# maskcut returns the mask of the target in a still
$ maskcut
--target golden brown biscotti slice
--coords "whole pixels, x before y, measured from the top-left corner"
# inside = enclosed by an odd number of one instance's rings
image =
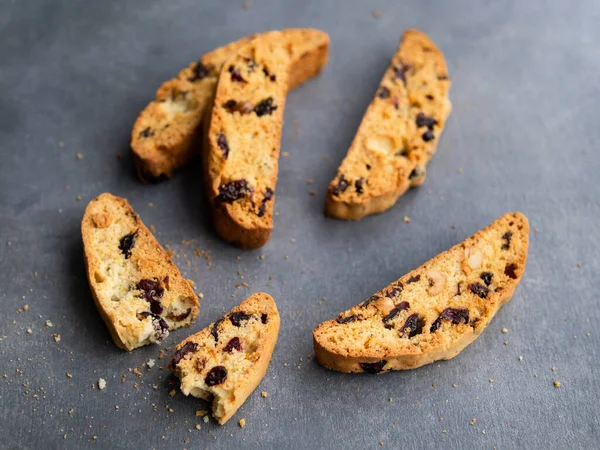
[[[399,197],[410,187],[422,184],[425,178],[427,164],[435,152],[437,143],[451,109],[448,93],[450,86],[446,64],[442,53],[428,36],[418,30],[406,30],[390,65],[383,77],[373,99],[364,116],[349,150],[329,188],[326,200],[326,214],[332,218],[357,220],[367,215],[382,212],[393,206]]]
[[[225,240],[241,248],[257,248],[263,246],[268,240],[273,227],[272,219],[284,109],[288,85],[288,73],[290,61],[287,51],[282,47],[283,32],[272,32],[260,35],[225,63],[218,84],[207,130],[205,134],[206,142],[203,148],[204,179],[217,233]]]
[[[155,101],[151,102],[139,115],[132,130],[131,144],[138,176],[144,182],[169,178],[173,170],[185,165],[194,152],[197,131],[202,132],[201,122],[212,100],[221,68],[225,61],[250,42],[256,35],[252,35],[214,50],[182,70],[176,78],[167,81],[158,89]],[[289,78],[290,90],[319,73],[328,60],[329,38],[325,32],[314,29],[286,29],[282,32],[282,45],[288,53],[291,60],[291,70]]]
[[[315,354],[318,362],[328,368],[344,372],[362,372],[375,373],[416,368],[435,361],[453,358],[480,335],[502,305],[509,301],[524,272],[528,252],[529,228],[527,217],[519,213],[508,213],[460,244],[441,254],[394,282],[362,303],[342,313],[335,319],[322,323],[313,332]]]
[[[266,373],[277,339],[280,323],[279,313],[272,297],[265,293],[255,293],[220,319],[201,331],[189,337],[179,344],[170,365],[174,372],[180,379],[182,393],[209,401],[213,399],[212,410],[214,416],[221,425],[227,422],[245,401],[259,384]]]
[[[198,300],[189,283],[182,276],[167,254],[125,199],[104,193],[90,202],[85,210],[81,227],[87,276],[94,299],[100,313],[107,325],[115,344],[121,348],[131,350],[147,344],[160,342],[166,338],[170,330],[189,325],[198,314]]]

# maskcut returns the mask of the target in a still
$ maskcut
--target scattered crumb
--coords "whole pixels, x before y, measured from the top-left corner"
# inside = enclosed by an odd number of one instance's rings
[[[457,386],[456,382],[455,384],[454,382],[452,385],[453,388],[456,388]]]
[[[538,227],[535,227],[534,230],[534,232],[538,233],[540,231]]]
[[[208,411],[206,410],[196,410],[195,415],[198,416],[206,416],[208,413]]]
[[[286,158],[289,157],[289,153],[287,152],[282,152],[281,155],[282,158]]]
[[[154,208],[154,204],[152,202],[148,202],[148,206],[152,208],[153,206]]]
[[[404,223],[409,223],[411,222],[411,218],[407,216],[404,216],[403,221],[404,219]]]
[[[168,410],[169,413],[173,413],[174,411],[174,409],[169,407]]]
[[[391,397],[387,400],[390,402],[394,401],[393,400],[393,398]]]
[[[434,387],[436,387],[436,383],[432,383],[432,387],[436,388]]]
[[[98,381],[98,387],[101,391],[102,390],[106,387],[106,382],[103,378],[99,378]]]
[[[247,1],[244,1],[242,6],[243,6],[244,9],[248,9],[250,6],[251,5],[250,1],[246,0]]]
[[[476,423],[476,418],[474,418],[468,423],[471,425],[475,425]]]
[[[309,185],[313,183],[315,181],[311,178],[307,179],[307,184],[309,184]]]
[[[196,424],[195,426],[196,430],[201,430],[201,424]]]
[[[176,394],[176,390],[174,389],[170,391],[169,394],[170,397],[174,397]]]
[[[372,14],[375,19],[379,19],[381,17],[381,13],[378,9],[374,9],[376,10],[373,10]]]
[[[149,369],[153,368],[155,364],[155,360],[153,359],[149,359],[146,363],[146,364],[148,368]]]
[[[554,373],[556,371],[556,367],[553,366],[551,369]]]
[[[310,190],[308,191],[310,196],[314,196],[313,197],[317,195],[317,192],[314,190]]]
[[[46,328],[53,327],[53,323],[50,320],[46,320],[45,322],[45,326]]]
[[[463,169],[462,168],[458,168],[457,171],[459,173],[463,173]]]
[[[68,373],[66,373],[66,375],[68,378],[72,378],[72,374]]]
[[[582,266],[581,262],[580,264],[579,262],[577,265],[578,268],[581,268]]]
[[[261,395],[263,398],[267,398],[268,396],[268,392],[264,391],[262,393],[261,391]]]
[[[504,341],[504,345],[508,345],[508,341]]]
[[[508,333],[508,329],[506,328],[502,328],[502,333]]]
[[[28,328],[27,331],[27,333],[31,335],[32,333],[33,335],[33,332],[31,328]]]
[[[97,436],[95,434],[93,437],[93,440],[97,440]]]
[[[523,356],[519,356],[518,358],[520,362],[521,361],[523,360]]]
[[[554,381],[554,387],[556,388],[560,388],[561,384],[561,382],[557,380],[558,381]]]
[[[244,428],[246,424],[245,418],[244,420],[243,418],[239,420],[239,426],[242,428]]]
[[[204,423],[208,423],[209,422],[209,418],[208,415],[205,415],[203,418]]]
[[[81,160],[82,160],[84,156],[83,155],[83,154],[79,152],[79,153],[76,154],[76,159]]]
[[[489,382],[492,383],[494,382],[494,379],[489,379]]]
[[[25,311],[27,311],[29,309],[29,305],[27,304],[26,304],[21,308]]]
[[[380,446],[383,446],[384,444],[383,440],[382,442],[381,440],[379,443]]]
[[[59,145],[60,148],[64,148],[65,144],[63,141],[59,141],[58,145]]]
[[[76,201],[80,201],[82,200],[82,196],[81,195],[77,195],[76,197]]]
[[[60,342],[61,338],[61,335],[58,333],[53,333],[52,335],[56,343]]]

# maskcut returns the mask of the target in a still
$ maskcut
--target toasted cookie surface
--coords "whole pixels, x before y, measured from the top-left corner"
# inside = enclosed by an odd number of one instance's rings
[[[415,368],[438,360],[449,359],[455,356],[478,337],[502,305],[510,300],[524,272],[528,252],[529,228],[527,217],[519,213],[508,213],[460,244],[440,254],[388,286],[362,303],[342,313],[335,319],[323,323],[314,330],[313,337],[317,361],[328,368],[345,372],[363,372],[374,373]]]
[[[326,214],[334,218],[357,220],[367,215],[384,211],[392,206],[409,187],[422,184],[426,174],[426,166],[436,149],[437,143],[451,109],[448,93],[450,86],[446,64],[442,53],[428,36],[418,30],[406,30],[397,51],[383,77],[372,101],[368,107],[349,150],[328,190],[326,201]]]
[[[202,132],[201,122],[214,96],[219,74],[224,63],[240,49],[252,41],[258,35],[252,35],[219,48],[205,55],[180,72],[177,77],[167,81],[158,89],[155,100],[148,105],[139,115],[132,130],[131,145],[139,178],[143,181],[155,181],[170,177],[174,169],[181,167],[187,163],[201,143],[198,133]],[[289,84],[291,89],[316,75],[327,62],[329,46],[329,36],[320,30],[308,29],[286,29],[281,32],[282,46],[287,52],[291,62]]]
[[[167,336],[170,330],[189,325],[198,313],[198,300],[189,283],[182,276],[167,254],[125,199],[105,193],[90,202],[85,211],[81,227],[87,276],[96,305],[108,327],[115,344],[123,349],[130,350],[147,344],[160,342]]]
[[[266,373],[276,342],[281,321],[273,298],[266,293],[255,293],[220,319],[201,331],[189,337],[179,344],[170,365],[174,372],[180,379],[182,393],[213,402],[212,407],[213,414],[220,424],[227,422],[234,414],[258,385]]]

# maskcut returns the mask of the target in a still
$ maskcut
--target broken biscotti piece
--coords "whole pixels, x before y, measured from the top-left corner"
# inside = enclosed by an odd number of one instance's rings
[[[206,142],[203,148],[204,179],[217,233],[225,240],[239,247],[248,249],[261,247],[268,241],[273,227],[273,210],[284,108],[288,86],[288,75],[290,60],[287,50],[281,45],[285,38],[282,32],[269,32],[256,38],[226,62],[220,76],[207,130],[205,134]]]
[[[223,63],[258,35],[253,35],[216,49],[202,56],[199,60],[180,72],[176,78],[166,81],[157,92],[155,101],[151,102],[139,115],[132,130],[131,145],[139,178],[143,181],[155,181],[170,177],[173,170],[185,165],[195,151],[195,142],[196,134],[202,131],[200,124],[212,100]],[[289,86],[292,89],[319,73],[328,60],[329,38],[327,34],[319,30],[311,29],[286,29],[281,32],[282,40],[281,44],[290,57],[291,63]]]
[[[375,373],[416,368],[435,361],[453,358],[478,337],[502,305],[510,300],[523,274],[527,258],[529,227],[527,218],[519,213],[508,213],[462,243],[435,257],[417,269],[410,272],[360,304],[340,314],[337,318],[321,324],[313,332],[315,353],[318,362],[328,368],[344,372],[362,372]]]
[[[265,293],[255,293],[249,297],[223,317],[203,330],[189,337],[179,344],[170,365],[176,376],[180,378],[182,392],[208,401],[212,400],[212,410],[214,416],[221,425],[227,422],[239,408],[258,385],[266,373],[277,339],[280,323],[279,313],[272,297]]]
[[[428,36],[418,30],[407,30],[364,116],[349,150],[329,188],[326,200],[326,215],[340,219],[358,220],[367,215],[382,212],[393,206],[399,197],[410,187],[422,184],[426,174],[426,166],[433,154],[451,108],[448,93],[450,86],[446,64],[442,53]]]
[[[90,202],[85,210],[81,227],[88,280],[97,307],[108,327],[115,344],[121,348],[131,350],[147,344],[160,342],[168,335],[170,330],[189,325],[198,314],[198,300],[189,283],[184,279],[170,258],[125,199],[105,193]]]

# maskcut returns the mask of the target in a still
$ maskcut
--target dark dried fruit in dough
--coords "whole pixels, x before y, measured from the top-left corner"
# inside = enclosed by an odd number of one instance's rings
[[[239,312],[232,313],[229,318],[231,323],[236,327],[240,327],[242,321],[246,321],[252,318],[252,315],[246,314],[246,313],[242,311],[237,311]]]
[[[120,239],[119,248],[124,255],[125,259],[129,259],[132,253],[132,250],[135,245],[135,240],[138,230],[137,230],[124,236]]]
[[[376,374],[381,373],[383,369],[387,362],[386,360],[380,360],[380,361],[372,363],[360,363],[360,366],[364,372],[372,374]]]
[[[223,366],[215,366],[210,370],[205,378],[206,385],[211,387],[217,385],[224,383],[227,377],[228,373],[227,369]]]
[[[480,278],[484,281],[485,285],[489,287],[491,283],[493,276],[493,274],[489,272],[482,272],[480,276]]]
[[[253,191],[252,190],[247,181],[242,179],[243,180],[235,180],[223,185],[219,186],[219,194],[216,199],[218,202],[225,203],[231,203],[237,200],[244,198]]]
[[[228,342],[224,348],[224,351],[228,353],[232,353],[234,349],[235,350],[238,351],[242,351],[242,346],[239,337],[234,337]]]
[[[217,140],[218,145],[221,149],[223,152],[223,159],[227,159],[230,150],[229,147],[228,142],[224,134],[223,133],[219,133]]]
[[[160,281],[147,279],[143,279],[138,282],[136,288],[142,291],[140,296],[150,303],[151,311],[156,314],[162,314],[163,310],[160,300],[164,294],[164,288],[161,286]]]
[[[277,107],[274,103],[272,96],[268,98],[263,100],[257,104],[254,108],[254,110],[257,116],[260,117],[264,115],[271,115],[273,111],[277,109]]]
[[[411,338],[418,334],[420,334],[422,326],[421,327],[419,316],[417,313],[413,313],[406,320],[400,331],[400,337],[406,337]]]
[[[177,364],[189,354],[198,350],[198,345],[192,342],[188,342],[180,349],[175,353],[172,359],[171,363],[174,368]]]
[[[361,316],[359,315],[350,315],[352,316],[342,317],[338,317],[336,320],[337,322],[341,324],[345,324],[353,322],[357,320],[360,320]]]
[[[469,289],[476,295],[483,299],[486,299],[489,292],[489,288],[478,282],[473,283],[469,284]]]

